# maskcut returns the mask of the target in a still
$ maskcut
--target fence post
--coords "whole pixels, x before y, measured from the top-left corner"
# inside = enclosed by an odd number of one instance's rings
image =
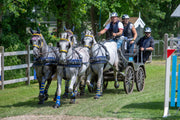
[[[30,46],[28,45],[26,46],[27,52],[27,85],[30,85]]]
[[[171,34],[171,38],[170,36],[171,39],[170,44],[170,48],[173,48],[173,44],[174,40],[173,42],[174,34]]]
[[[168,34],[166,32],[164,35],[164,50],[163,57],[166,61],[167,50],[168,42]]]
[[[4,90],[4,47],[2,46],[0,46],[0,76],[1,80],[0,78],[1,82],[1,89]]]

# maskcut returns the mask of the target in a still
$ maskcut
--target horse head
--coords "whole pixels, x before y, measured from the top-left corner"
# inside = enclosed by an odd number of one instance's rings
[[[59,58],[59,62],[62,63],[66,63],[67,61],[66,60],[67,56],[71,55],[72,54],[73,40],[73,36],[68,33],[69,32],[63,32],[65,33],[61,33],[60,38],[60,40],[57,44],[57,48],[58,46],[60,54]]]
[[[47,44],[43,41],[44,39],[41,33],[40,34],[40,30],[41,29],[37,28],[37,32],[35,32],[31,29],[30,29],[32,36],[31,40],[30,38],[30,43],[33,47],[33,52],[35,57],[38,58],[40,57],[40,50],[43,46],[43,44]]]
[[[74,48],[77,44],[77,35],[73,35],[75,34],[73,33],[75,28],[74,25],[72,29],[67,29],[64,25],[64,30],[68,35],[72,37],[71,41],[73,42],[73,46]]]
[[[84,33],[84,39],[83,37],[82,42],[83,46],[89,48],[89,49],[92,48],[93,44],[94,44],[98,43],[96,42],[92,32],[88,30],[85,30]]]

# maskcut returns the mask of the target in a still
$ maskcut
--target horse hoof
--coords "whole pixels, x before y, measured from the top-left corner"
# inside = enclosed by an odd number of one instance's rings
[[[45,101],[48,100],[49,95],[47,94],[45,94],[44,99]]]
[[[77,97],[81,96],[81,93],[78,92],[75,96],[79,96]]]
[[[56,109],[60,107],[60,105],[56,104],[52,106],[54,107],[52,108]]]
[[[84,96],[85,94],[86,93],[82,92],[81,91],[80,96]]]
[[[44,104],[44,101],[39,101],[38,104]]]
[[[56,102],[56,98],[53,98],[52,101],[55,102]]]
[[[114,86],[116,89],[119,88],[119,84],[120,83],[116,82],[115,81]]]
[[[99,99],[101,97],[96,95],[94,98],[95,99]]]
[[[89,86],[88,87],[89,92],[93,92],[93,87]]]
[[[64,93],[63,96],[63,98],[68,98],[68,93]]]
[[[75,100],[73,99],[71,99],[70,102],[70,104],[75,104]]]

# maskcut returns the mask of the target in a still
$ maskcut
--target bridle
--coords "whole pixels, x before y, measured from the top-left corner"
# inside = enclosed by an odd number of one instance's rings
[[[90,35],[85,35],[84,39],[86,37],[91,37],[93,41],[94,36]],[[84,47],[86,47],[90,49],[93,45],[93,43],[90,47],[89,45],[84,45]]]
[[[40,46],[35,44],[33,44],[33,47],[35,47],[39,49],[43,47],[43,41],[41,41],[41,45]],[[40,36],[41,39],[43,39],[42,34],[34,33],[33,36]],[[37,40],[36,38],[35,40]]]
[[[72,46],[73,44],[73,42],[68,39],[64,38],[60,38],[60,40],[64,40],[70,42],[71,44]],[[74,36],[73,35],[73,32],[69,30],[64,31],[68,33],[68,35]],[[63,52],[67,54],[68,51],[66,50],[59,50],[60,54],[61,53]],[[69,34],[69,33],[70,33],[71,34]]]

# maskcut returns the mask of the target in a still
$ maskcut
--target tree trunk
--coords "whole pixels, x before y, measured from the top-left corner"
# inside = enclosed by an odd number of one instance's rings
[[[62,30],[62,24],[63,26],[62,21],[60,18],[59,18],[57,18],[57,37],[59,37]]]
[[[72,24],[70,20],[72,7],[71,0],[68,0],[68,4],[66,18],[66,28],[68,29],[72,29],[70,28]]]
[[[94,5],[92,5],[91,8],[90,13],[91,17],[91,21],[92,29],[95,36],[96,33],[96,28],[94,16],[95,16],[94,11]]]
[[[0,34],[2,34],[2,22],[3,10],[1,8],[3,7],[3,3],[0,3]]]

